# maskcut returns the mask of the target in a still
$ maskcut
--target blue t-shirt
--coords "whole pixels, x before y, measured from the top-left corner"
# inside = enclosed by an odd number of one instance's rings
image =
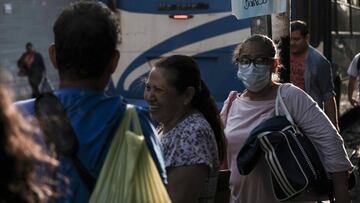
[[[79,145],[79,149],[77,155],[88,172],[97,179],[105,159],[112,140],[119,126],[127,105],[120,96],[108,96],[103,92],[80,89],[61,89],[54,92],[62,103],[74,129]],[[88,202],[90,195],[86,186],[68,157],[60,157],[60,173],[68,177],[70,181],[69,190],[64,197],[60,198],[58,202],[74,202],[79,203]],[[139,117],[142,130],[148,147],[156,164],[162,178],[166,183],[166,175],[163,156],[161,146],[154,128],[150,123],[146,111],[138,106],[137,110]],[[23,111],[25,115],[31,116],[35,116],[34,105],[34,99],[20,101],[15,104]]]

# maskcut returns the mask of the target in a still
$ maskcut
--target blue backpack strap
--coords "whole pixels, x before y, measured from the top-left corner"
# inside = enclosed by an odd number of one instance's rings
[[[78,174],[81,179],[85,184],[90,194],[94,188],[96,183],[96,179],[91,174],[82,163],[77,154],[79,146],[74,130],[63,106],[59,99],[52,93],[44,93],[35,99],[34,108],[35,114],[39,122],[41,128],[44,134],[48,144],[54,144],[56,152],[60,154],[69,158],[74,166]]]
[[[167,185],[167,177],[165,167],[165,163],[163,155],[163,151],[161,143],[157,135],[157,133],[152,124],[150,120],[149,115],[147,111],[141,107],[136,107],[142,130],[146,144],[150,152],[151,156],[154,161],[160,175],[165,185],[166,183]]]

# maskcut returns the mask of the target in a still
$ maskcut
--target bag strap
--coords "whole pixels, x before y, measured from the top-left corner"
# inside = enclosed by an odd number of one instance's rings
[[[228,119],[228,114],[232,105],[234,101],[237,97],[240,94],[236,91],[231,91],[229,95],[227,105],[226,105],[224,113],[225,113],[225,117],[224,121],[225,121],[224,125],[226,125],[227,117]]]
[[[228,102],[226,103],[224,111],[222,111],[220,115],[221,115],[222,119],[224,122],[224,126],[226,126],[227,118],[228,118],[228,114],[232,105],[234,101],[237,97],[240,94],[236,91],[231,91],[229,94],[228,98]],[[229,168],[228,165],[227,156],[225,156],[225,158],[220,165],[219,169],[223,170],[227,170]]]
[[[284,102],[281,95],[281,89],[283,85],[280,85],[277,91],[277,94],[275,104],[275,115],[278,116],[279,116],[279,106],[280,104],[281,108],[283,111],[287,119],[291,124],[295,126],[295,123],[291,116],[291,115],[288,110],[285,103]]]
[[[50,93],[45,93],[36,98],[34,106],[35,110],[35,114],[39,122],[41,128],[43,132],[48,143],[53,143],[57,152],[62,155],[68,157],[70,159],[82,181],[84,182],[87,188],[90,193],[92,192],[96,184],[96,180],[84,166],[79,158],[76,154],[78,150],[79,145],[73,128],[62,104],[58,98],[54,94]]]

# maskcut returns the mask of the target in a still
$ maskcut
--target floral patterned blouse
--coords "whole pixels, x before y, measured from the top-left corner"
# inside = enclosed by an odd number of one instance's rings
[[[205,118],[200,112],[194,112],[187,117],[168,132],[162,135],[160,139],[162,143],[163,147],[166,167],[172,167],[185,166],[197,164],[205,164],[210,167],[210,171],[206,185],[199,201],[202,202],[209,202],[215,193],[219,163],[217,146],[213,130],[212,130],[210,125]]]

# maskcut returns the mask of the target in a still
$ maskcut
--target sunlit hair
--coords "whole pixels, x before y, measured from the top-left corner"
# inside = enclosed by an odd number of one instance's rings
[[[36,175],[36,167],[40,165],[52,170],[58,165],[57,161],[42,150],[41,146],[34,142],[33,137],[35,130],[29,122],[18,111],[16,107],[12,103],[10,92],[0,83],[0,139],[1,143],[0,150],[0,157],[2,165],[0,168],[0,202],[44,202],[47,197],[55,196],[55,194],[45,182],[50,180],[45,174],[41,174],[41,180]]]
[[[180,55],[174,55],[165,57],[155,62],[154,67],[162,69],[169,73],[168,81],[179,93],[183,93],[188,87],[193,87],[195,90],[195,94],[191,102],[192,107],[200,111],[204,116],[210,125],[214,133],[217,144],[219,156],[220,161],[224,159],[226,152],[226,142],[224,134],[223,127],[216,104],[208,88],[202,79],[198,65],[194,59],[188,56]]]
[[[233,56],[233,62],[237,62],[236,61],[239,57],[241,55],[241,51],[243,50],[244,45],[251,42],[252,43],[260,43],[266,51],[268,57],[276,58],[277,56],[276,47],[274,42],[268,37],[264,35],[263,35],[255,34],[257,35],[253,35],[246,39],[237,46],[234,51]]]

